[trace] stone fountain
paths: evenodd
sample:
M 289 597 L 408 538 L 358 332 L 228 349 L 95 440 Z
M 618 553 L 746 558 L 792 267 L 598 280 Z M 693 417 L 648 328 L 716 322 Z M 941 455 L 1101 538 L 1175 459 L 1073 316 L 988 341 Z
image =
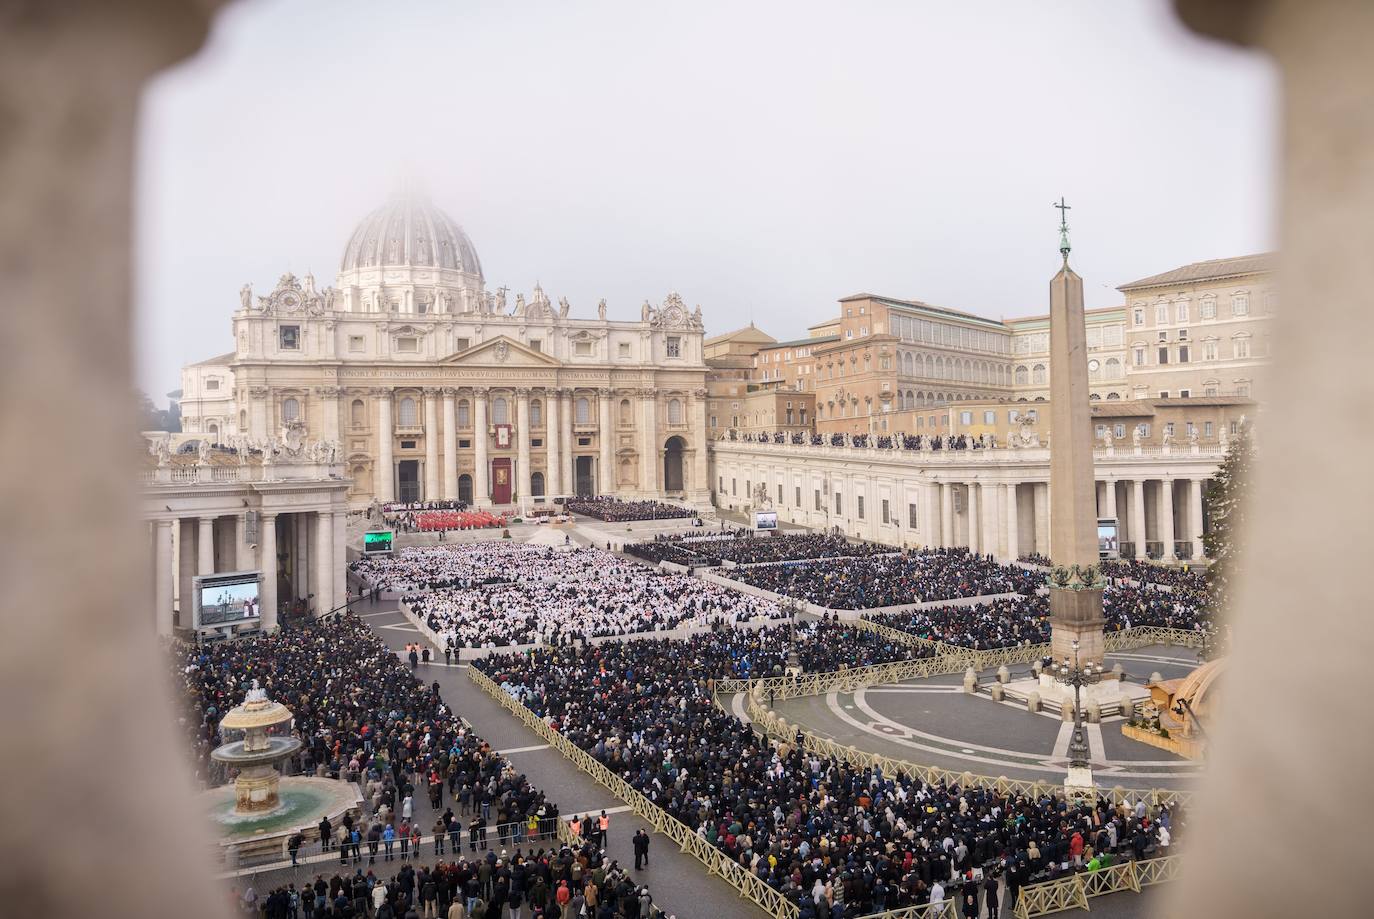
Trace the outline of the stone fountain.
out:
M 220 730 L 242 730 L 245 736 L 240 740 L 224 744 L 210 753 L 213 759 L 239 770 L 235 783 L 235 814 L 252 815 L 276 811 L 280 806 L 280 776 L 276 766 L 300 750 L 303 741 L 293 736 L 271 736 L 269 729 L 293 723 L 293 714 L 282 703 L 270 701 L 255 679 L 251 689 L 247 692 L 244 703 L 230 710 L 220 723 Z
M 220 722 L 221 731 L 243 731 L 243 738 L 225 743 L 211 752 L 212 759 L 238 770 L 233 783 L 203 792 L 203 805 L 208 817 L 219 829 L 226 859 L 231 865 L 245 857 L 282 855 L 287 840 L 299 830 L 307 840 L 317 838 L 317 823 L 326 815 L 336 828 L 346 812 L 358 814 L 362 799 L 356 784 L 327 778 L 279 775 L 278 765 L 299 751 L 304 743 L 292 735 L 271 733 L 274 728 L 290 728 L 294 715 L 285 705 L 271 700 L 255 680 L 243 703 L 229 711 Z

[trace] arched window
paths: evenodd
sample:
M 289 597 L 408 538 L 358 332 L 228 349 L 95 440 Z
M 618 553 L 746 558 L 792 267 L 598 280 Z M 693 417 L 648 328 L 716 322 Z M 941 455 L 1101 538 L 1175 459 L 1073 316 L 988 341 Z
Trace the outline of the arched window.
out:
M 531 476 L 531 491 L 533 496 L 537 497 L 541 497 L 545 495 L 545 477 L 543 472 L 533 472 Z
M 628 425 L 632 423 L 632 408 L 630 400 L 626 399 L 622 399 L 619 406 L 619 417 L 621 425 Z
M 540 400 L 533 400 L 530 404 L 530 423 L 531 427 L 538 428 L 543 426 L 542 415 L 542 404 Z
M 217 424 L 210 424 L 208 430 L 209 438 L 212 444 L 217 444 L 219 441 L 219 428 Z
M 458 401 L 457 410 L 457 425 L 461 428 L 467 428 L 471 426 L 471 409 L 469 401 L 466 399 Z
M 399 426 L 404 427 L 418 427 L 418 413 L 416 400 L 408 396 L 401 399 L 399 404 L 398 419 Z
M 509 411 L 507 398 L 502 397 L 496 397 L 492 402 L 492 424 L 509 424 Z
M 1037 364 L 1033 366 L 1032 375 L 1032 379 L 1035 384 L 1044 384 L 1047 378 L 1045 365 L 1041 364 Z
M 295 398 L 288 398 L 283 401 L 281 411 L 283 422 L 297 421 L 300 416 L 300 406 L 299 401 Z
M 590 401 L 585 397 L 578 397 L 575 402 L 575 422 L 579 424 L 586 424 L 590 423 Z
M 1115 358 L 1108 358 L 1105 363 L 1105 378 L 1110 380 L 1121 379 L 1121 362 Z
M 1108 393 L 1107 400 L 1120 400 L 1120 394 L 1116 392 Z
M 1014 379 L 1016 385 L 1021 386 L 1028 384 L 1028 369 L 1023 365 L 1016 367 Z
M 897 411 L 904 411 L 906 407 L 905 404 L 905 396 L 904 392 L 899 390 L 897 394 L 896 402 L 897 404 Z
M 668 403 L 667 410 L 669 424 L 682 424 L 682 404 L 680 400 L 676 398 L 671 398 Z
M 365 406 L 362 400 L 354 399 L 350 406 L 350 423 L 353 428 L 361 428 L 365 426 Z
M 239 419 L 239 430 L 241 434 L 247 433 L 247 427 L 248 427 L 246 410 L 240 410 Z

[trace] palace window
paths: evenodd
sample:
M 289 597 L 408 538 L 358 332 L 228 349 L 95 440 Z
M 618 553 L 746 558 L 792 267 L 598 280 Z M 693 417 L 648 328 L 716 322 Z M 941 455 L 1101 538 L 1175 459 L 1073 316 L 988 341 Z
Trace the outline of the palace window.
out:
M 1115 425 L 1114 432 L 1114 437 L 1119 439 L 1125 437 L 1125 423 L 1119 423 Z
M 1038 364 L 1033 367 L 1032 374 L 1032 379 L 1035 384 L 1045 384 L 1047 377 L 1045 365 Z
M 1203 431 L 1203 436 L 1207 438 L 1213 437 L 1214 433 L 1214 422 L 1208 421 L 1204 422 Z
M 542 410 L 542 403 L 538 400 L 533 400 L 530 404 L 530 421 L 531 427 L 543 427 Z
M 673 398 L 669 400 L 667 408 L 668 424 L 682 424 L 682 403 L 678 398 Z
M 1233 316 L 1249 316 L 1249 306 L 1248 295 L 1244 294 L 1238 294 L 1232 297 L 1232 310 Z
M 918 505 L 913 502 L 908 504 L 908 526 L 912 529 L 918 529 Z
M 1248 359 L 1250 356 L 1250 341 L 1248 337 L 1238 336 L 1233 341 L 1233 353 L 1235 358 L 1240 359 Z
M 399 403 L 398 414 L 398 422 L 400 427 L 417 427 L 419 424 L 417 403 L 415 399 L 408 396 L 401 399 Z
M 1163 325 L 1168 324 L 1169 320 L 1169 308 L 1167 303 L 1161 303 L 1156 306 L 1156 325 Z
M 1203 320 L 1210 320 L 1216 318 L 1216 301 L 1212 298 L 1201 300 L 1200 311 L 1200 315 Z
M 881 516 L 881 522 L 888 525 L 891 521 L 889 499 L 882 499 L 880 508 Z
M 579 424 L 586 424 L 590 423 L 590 403 L 588 399 L 584 397 L 578 397 L 575 402 L 575 421 Z
M 458 427 L 463 428 L 471 427 L 471 415 L 470 404 L 468 400 L 464 399 L 459 401 L 457 407 L 457 423 Z
M 1176 304 L 1175 316 L 1178 323 L 1185 323 L 1189 321 L 1189 305 L 1187 301 L 1181 301 Z
M 507 399 L 503 397 L 496 397 L 492 402 L 492 415 L 491 420 L 492 424 L 509 424 L 509 405 Z
M 1169 362 L 1169 351 L 1168 347 L 1161 347 L 1157 349 L 1158 359 L 1158 365 L 1167 365 Z
M 1178 363 L 1183 364 L 1189 363 L 1190 353 L 1189 345 L 1180 345 L 1178 349 Z

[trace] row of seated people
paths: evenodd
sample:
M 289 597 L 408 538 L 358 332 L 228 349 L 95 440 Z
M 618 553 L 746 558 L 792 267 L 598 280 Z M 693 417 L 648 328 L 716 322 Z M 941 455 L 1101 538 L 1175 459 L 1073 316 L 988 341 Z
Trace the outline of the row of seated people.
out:
M 592 646 L 543 649 L 530 654 L 491 656 L 476 664 L 509 694 L 656 804 L 799 907 L 804 916 L 855 916 L 942 900 L 953 880 L 976 868 L 1004 872 L 1013 886 L 1043 877 L 1049 866 L 1100 858 L 1102 847 L 1141 858 L 1167 845 L 1172 814 L 1148 814 L 1146 807 L 1114 807 L 1106 800 L 1075 805 L 1049 795 L 1030 797 L 981 788 L 925 783 L 904 774 L 891 775 L 802 751 L 798 744 L 770 745 L 716 704 L 711 688 L 716 656 L 679 641 L 621 641 Z
M 366 580 L 369 586 L 390 590 L 415 592 L 443 588 L 463 588 L 487 584 L 546 579 L 551 576 L 581 576 L 596 566 L 599 557 L 590 555 L 564 554 L 555 548 L 502 541 L 493 541 L 422 547 L 406 547 L 389 556 L 363 557 L 349 564 L 350 572 Z M 554 558 L 558 558 L 557 568 L 553 567 Z
M 926 601 L 1015 592 L 1032 593 L 1044 584 L 1044 575 L 1013 566 L 998 565 L 991 557 L 972 554 L 962 548 L 948 548 L 861 558 L 847 558 L 819 563 L 785 563 L 725 571 L 725 575 L 742 583 L 832 609 L 868 609 Z
M 666 535 L 647 542 L 626 546 L 626 552 L 652 561 L 665 560 L 672 561 L 689 556 L 695 559 L 693 565 L 718 565 L 723 561 L 730 561 L 740 565 L 844 557 L 862 557 L 894 553 L 896 548 L 877 543 L 852 542 L 839 535 L 813 533 L 803 534 L 784 534 L 775 532 L 771 535 L 741 534 L 738 538 L 705 542 L 683 535 Z
M 869 616 L 876 623 L 907 631 L 919 637 L 978 650 L 1043 643 L 1050 640 L 1050 608 L 1047 598 L 1037 595 L 1020 595 L 972 605 L 938 607 Z M 1112 585 L 1104 593 L 1104 611 L 1108 631 L 1117 631 L 1143 626 L 1153 626 L 1199 632 L 1208 628 L 1207 608 L 1201 597 L 1191 598 L 1136 586 Z
M 427 686 L 356 616 L 284 624 L 276 633 L 209 645 L 175 643 L 169 647 L 172 667 L 180 687 L 183 725 L 199 778 L 209 785 L 228 781 L 229 775 L 208 754 L 222 742 L 218 724 L 229 709 L 241 703 L 255 682 L 294 712 L 293 733 L 304 742 L 300 752 L 287 763 L 287 771 L 358 782 L 367 789 L 372 819 L 391 825 L 406 818 L 414 788 L 428 785 L 431 805 L 441 799 L 445 782 L 454 798 L 497 824 L 556 814 L 551 803 L 486 742 L 474 734 L 440 698 L 437 685 Z
M 925 435 L 896 432 L 888 434 L 856 433 L 835 433 L 827 434 L 795 432 L 741 432 L 731 429 L 722 436 L 724 440 L 753 443 L 868 448 L 914 451 L 972 450 L 996 447 L 996 437 L 990 434 L 977 438 L 966 435 Z
M 507 525 L 507 517 L 484 510 L 409 510 L 383 514 L 385 524 L 401 532 L 428 532 L 456 530 L 472 530 L 488 528 L 500 528 Z
M 782 618 L 786 613 L 771 599 L 748 595 L 693 577 L 664 573 L 597 548 L 580 548 L 551 552 L 541 561 L 538 576 L 490 586 L 441 589 L 422 594 L 407 595 L 402 599 L 427 626 L 439 634 L 444 646 L 456 650 L 542 643 L 551 644 L 644 632 Z
M 1205 568 L 1173 567 L 1153 564 L 1140 560 L 1105 560 L 1099 566 L 1104 575 L 1110 578 L 1133 580 L 1143 584 L 1162 585 L 1200 592 L 1206 591 L 1208 584 L 1208 576 Z
M 568 512 L 610 522 L 631 522 L 643 520 L 697 517 L 696 510 L 652 500 L 621 500 L 607 495 L 595 498 L 581 498 L 567 502 L 565 507 Z

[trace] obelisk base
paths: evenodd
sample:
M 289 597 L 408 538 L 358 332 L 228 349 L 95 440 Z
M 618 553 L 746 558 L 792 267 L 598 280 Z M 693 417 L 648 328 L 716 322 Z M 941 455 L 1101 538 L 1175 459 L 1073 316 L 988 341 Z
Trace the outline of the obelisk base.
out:
M 1091 766 L 1070 766 L 1064 783 L 1065 791 L 1065 801 L 1072 801 L 1079 798 L 1095 803 L 1097 795 Z
M 1073 664 L 1075 657 L 1073 642 L 1078 641 L 1077 659 L 1080 666 L 1090 663 L 1102 666 L 1105 652 L 1104 629 L 1106 621 L 1103 612 L 1103 588 L 1070 589 L 1052 586 L 1049 592 L 1051 615 L 1051 654 L 1057 664 L 1066 660 Z

